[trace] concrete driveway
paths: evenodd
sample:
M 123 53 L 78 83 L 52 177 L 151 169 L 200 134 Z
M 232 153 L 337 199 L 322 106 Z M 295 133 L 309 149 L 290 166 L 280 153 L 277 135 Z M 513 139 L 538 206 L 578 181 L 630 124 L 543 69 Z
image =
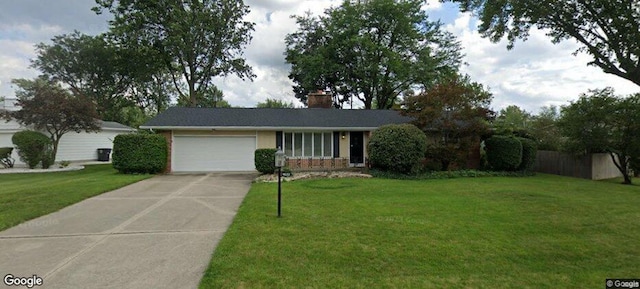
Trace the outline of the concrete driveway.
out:
M 0 277 L 4 278 L 8 274 L 18 277 L 29 277 L 36 275 L 43 279 L 43 286 L 33 288 L 196 288 L 217 244 L 232 221 L 255 175 L 236 173 L 217 173 L 204 175 L 174 175 L 158 176 L 91 198 L 48 215 L 0 232 Z M 0 280 L 0 287 L 6 286 Z

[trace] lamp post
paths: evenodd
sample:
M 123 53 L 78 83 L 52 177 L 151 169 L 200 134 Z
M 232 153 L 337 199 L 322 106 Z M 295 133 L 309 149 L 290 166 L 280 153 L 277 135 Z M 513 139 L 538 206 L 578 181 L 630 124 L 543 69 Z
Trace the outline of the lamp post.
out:
M 275 166 L 278 170 L 278 217 L 281 217 L 281 185 L 282 167 L 284 166 L 285 160 L 285 154 L 281 149 L 280 146 L 275 154 Z

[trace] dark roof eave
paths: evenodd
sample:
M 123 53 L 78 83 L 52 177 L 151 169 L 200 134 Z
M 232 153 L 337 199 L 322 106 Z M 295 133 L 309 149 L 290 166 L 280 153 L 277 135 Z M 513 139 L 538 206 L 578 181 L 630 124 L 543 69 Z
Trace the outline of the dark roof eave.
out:
M 320 126 L 316 127 L 306 126 L 140 126 L 140 129 L 167 130 L 236 130 L 243 131 L 241 130 L 262 131 L 287 130 L 316 130 L 349 131 L 365 131 L 374 130 L 379 127 L 324 127 Z

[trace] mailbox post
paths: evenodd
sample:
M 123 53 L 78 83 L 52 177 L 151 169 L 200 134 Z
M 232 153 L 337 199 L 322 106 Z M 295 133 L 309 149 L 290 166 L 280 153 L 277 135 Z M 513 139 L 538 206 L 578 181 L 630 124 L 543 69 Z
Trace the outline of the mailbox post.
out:
M 279 147 L 277 151 L 275 154 L 275 166 L 278 170 L 278 208 L 277 206 L 278 213 L 278 217 L 281 217 L 281 184 L 282 168 L 284 165 L 286 159 L 285 156 L 284 152 Z

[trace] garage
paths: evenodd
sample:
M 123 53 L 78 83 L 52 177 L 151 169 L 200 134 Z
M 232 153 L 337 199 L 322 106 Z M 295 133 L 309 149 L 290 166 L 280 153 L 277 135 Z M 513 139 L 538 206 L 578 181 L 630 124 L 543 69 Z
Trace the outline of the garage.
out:
M 191 136 L 174 136 L 172 147 L 173 151 L 172 162 L 172 172 L 199 172 L 222 171 L 255 171 L 254 158 L 254 154 L 256 147 L 256 137 L 247 137 Z

